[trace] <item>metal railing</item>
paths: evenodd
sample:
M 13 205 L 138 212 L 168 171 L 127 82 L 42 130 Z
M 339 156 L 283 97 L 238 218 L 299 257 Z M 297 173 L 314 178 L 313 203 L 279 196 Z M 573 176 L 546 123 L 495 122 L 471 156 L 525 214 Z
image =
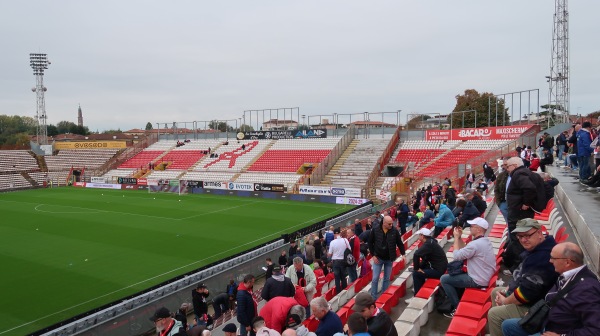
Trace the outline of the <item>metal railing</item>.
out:
M 305 179 L 305 183 L 310 183 L 312 185 L 319 183 L 323 180 L 325 176 L 332 168 L 355 137 L 356 131 L 354 124 L 348 128 L 346 133 L 340 139 L 336 145 L 331 151 L 313 171 L 312 175 L 310 179 Z

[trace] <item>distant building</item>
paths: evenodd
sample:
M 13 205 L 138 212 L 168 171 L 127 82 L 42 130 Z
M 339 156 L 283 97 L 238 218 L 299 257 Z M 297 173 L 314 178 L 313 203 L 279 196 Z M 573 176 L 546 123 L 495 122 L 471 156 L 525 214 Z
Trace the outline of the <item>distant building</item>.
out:
M 291 120 L 287 120 L 271 119 L 263 123 L 263 130 L 267 131 L 270 130 L 280 130 L 297 129 L 299 125 L 297 121 Z
M 357 128 L 395 128 L 398 126 L 397 125 L 389 123 L 387 123 L 379 121 L 356 121 L 346 125 L 345 127 L 350 127 L 348 126 L 353 125 Z

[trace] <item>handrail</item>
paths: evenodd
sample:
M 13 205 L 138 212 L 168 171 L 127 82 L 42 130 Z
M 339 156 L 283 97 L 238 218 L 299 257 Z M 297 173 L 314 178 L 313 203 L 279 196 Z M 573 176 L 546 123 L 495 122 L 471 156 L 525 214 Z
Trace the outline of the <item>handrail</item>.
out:
M 365 184 L 364 188 L 366 189 L 374 187 L 378 177 L 385 166 L 388 162 L 394 150 L 398 143 L 400 136 L 401 127 L 399 125 L 395 131 L 391 139 L 380 157 L 374 167 Z
M 310 179 L 305 179 L 305 183 L 310 182 L 311 186 L 322 181 L 327 173 L 329 172 L 355 137 L 356 130 L 354 125 L 351 125 L 348 129 L 346 133 L 338 142 L 334 148 L 330 152 L 321 162 L 313 172 Z

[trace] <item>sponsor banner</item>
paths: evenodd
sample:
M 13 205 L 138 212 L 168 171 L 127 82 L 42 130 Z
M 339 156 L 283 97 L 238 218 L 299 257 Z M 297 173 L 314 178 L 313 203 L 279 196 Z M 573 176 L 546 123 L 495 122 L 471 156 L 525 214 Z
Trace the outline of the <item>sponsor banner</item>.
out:
M 311 129 L 309 130 L 298 130 L 276 131 L 262 131 L 240 132 L 236 135 L 238 140 L 259 139 L 285 139 L 308 138 L 327 138 L 327 129 Z
M 150 186 L 157 186 L 159 184 L 159 180 L 153 179 L 147 179 L 147 185 Z
M 361 205 L 369 201 L 368 199 L 358 198 L 352 198 L 340 197 L 336 197 L 336 204 L 340 204 L 357 205 Z
M 112 189 L 121 189 L 121 184 L 111 184 L 103 183 L 105 184 L 99 183 L 87 183 L 86 182 L 85 187 L 90 188 Z
M 388 201 L 392 199 L 391 198 L 392 193 L 388 191 L 377 189 L 376 190 L 376 195 L 377 199 L 384 201 Z
M 426 140 L 502 140 L 516 139 L 535 125 L 519 125 L 517 126 L 482 127 L 474 128 L 469 128 L 446 130 L 426 130 Z
M 136 185 L 126 184 L 121 184 L 121 189 L 124 190 L 138 190 L 140 186 Z
M 73 185 L 73 186 L 78 187 L 85 187 L 86 185 L 86 183 L 84 182 L 75 182 Z
M 243 183 L 229 182 L 227 186 L 228 189 L 231 190 L 243 190 L 250 191 L 254 190 L 254 184 L 252 183 Z
M 123 148 L 127 147 L 125 141 L 80 141 L 76 142 L 54 142 L 54 148 L 58 150 L 65 149 L 104 149 Z
M 332 187 L 310 186 L 301 186 L 299 190 L 299 194 L 320 195 L 336 196 L 357 197 L 361 197 L 361 188 L 350 188 Z
M 285 188 L 283 184 L 278 184 L 258 183 L 254 183 L 254 190 L 257 191 L 261 191 L 280 192 L 284 192 Z
M 203 186 L 203 182 L 201 181 L 188 180 L 184 182 L 187 187 L 200 188 Z
M 329 187 L 315 186 L 301 186 L 299 189 L 299 193 L 301 194 L 316 195 L 331 195 L 331 188 Z
M 122 177 L 118 177 L 117 180 L 118 183 L 121 184 L 129 184 L 133 185 L 137 184 L 137 180 L 136 178 Z
M 106 179 L 103 177 L 91 177 L 91 182 L 94 183 L 106 183 Z
M 334 196 L 358 197 L 362 197 L 360 188 L 347 188 L 331 187 L 331 195 Z
M 218 189 L 227 190 L 228 188 L 228 182 L 224 181 L 203 181 L 202 186 L 206 189 Z
M 146 185 L 148 184 L 148 180 L 145 178 L 138 178 L 137 181 L 137 185 Z

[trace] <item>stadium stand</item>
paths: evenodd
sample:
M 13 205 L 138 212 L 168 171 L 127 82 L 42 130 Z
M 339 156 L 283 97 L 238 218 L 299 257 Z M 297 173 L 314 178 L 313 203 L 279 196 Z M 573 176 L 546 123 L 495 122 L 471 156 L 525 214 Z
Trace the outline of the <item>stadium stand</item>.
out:
M 306 163 L 315 164 L 319 164 L 329 153 L 335 146 L 339 142 L 339 138 L 326 138 L 322 139 L 301 139 L 303 140 L 291 139 L 277 140 L 261 157 L 248 168 L 248 171 L 257 172 L 286 172 L 290 173 L 298 171 L 301 166 Z
M 78 149 L 76 150 L 60 150 L 58 154 L 54 156 L 45 156 L 44 158 L 49 171 L 57 171 L 68 170 L 73 167 L 79 167 L 89 169 L 95 169 L 100 167 L 110 159 L 115 156 L 120 149 Z
M 29 171 L 33 170 L 34 171 L 40 169 L 36 160 L 29 151 L 23 150 L 8 150 L 6 151 L 0 151 L 0 171 L 5 172 Z

